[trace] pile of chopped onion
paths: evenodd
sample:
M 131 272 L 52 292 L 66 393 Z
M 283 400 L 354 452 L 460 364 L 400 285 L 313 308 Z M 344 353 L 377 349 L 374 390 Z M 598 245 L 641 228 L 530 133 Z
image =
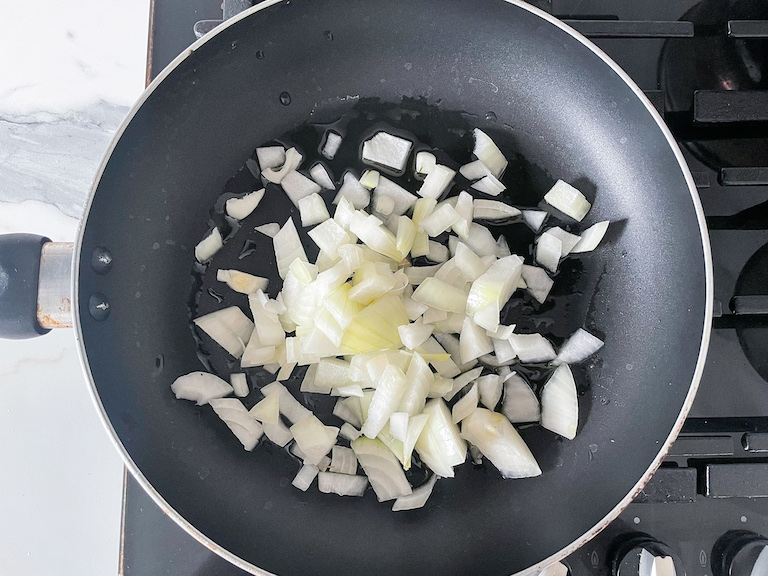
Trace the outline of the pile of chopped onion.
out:
M 267 279 L 238 270 L 218 269 L 215 278 L 233 290 L 248 295 L 248 314 L 235 305 L 194 319 L 194 324 L 240 363 L 227 380 L 200 371 L 179 377 L 171 387 L 176 397 L 210 405 L 247 450 L 252 450 L 263 435 L 303 461 L 292 484 L 305 492 L 317 477 L 320 492 L 362 497 L 369 484 L 379 501 L 393 501 L 393 511 L 423 507 L 439 478 L 453 478 L 455 466 L 465 463 L 469 451 L 476 465 L 486 459 L 507 479 L 541 475 L 540 465 L 514 426 L 532 422 L 571 440 L 578 429 L 578 396 L 570 364 L 583 361 L 602 348 L 602 340 L 580 328 L 557 349 L 543 334 L 515 332 L 516 326 L 503 324 L 505 305 L 519 289 L 540 304 L 546 303 L 562 258 L 595 250 L 606 232 L 608 221 L 594 223 L 578 235 L 557 226 L 544 227 L 551 207 L 555 217 L 583 221 L 592 205 L 579 190 L 559 179 L 544 197 L 543 210 L 519 209 L 497 198 L 506 188 L 501 179 L 508 162 L 490 136 L 476 128 L 473 161 L 457 169 L 437 163 L 435 153 L 418 151 L 412 165 L 420 188 L 410 191 L 371 168 L 359 176 L 349 169 L 338 184 L 320 161 L 313 164 L 306 174 L 299 171 L 304 158 L 297 149 L 272 146 L 256 149 L 264 184 L 280 185 L 299 211 L 285 222 L 261 225 L 256 230 L 273 238 L 277 270 L 284 283 L 270 298 Z M 413 149 L 411 141 L 380 131 L 361 145 L 362 162 L 395 175 L 405 172 Z M 511 252 L 504 236 L 496 238 L 484 223 L 525 223 L 537 233 L 533 262 Z M 333 414 L 342 425 L 329 426 L 293 395 L 297 392 L 337 397 Z M 266 192 L 262 189 L 226 202 L 227 215 L 242 221 L 258 207 Z M 510 367 L 530 363 L 550 365 L 551 374 L 538 397 L 524 375 Z M 198 261 L 206 264 L 225 243 L 215 227 L 194 250 Z M 251 392 L 246 368 L 262 367 L 276 376 L 274 382 Z M 433 472 L 425 483 L 413 487 L 404 473 L 417 463 Z M 316 262 L 309 262 L 297 228 L 299 222 L 320 250 Z M 338 133 L 328 132 L 321 153 L 332 159 L 343 143 Z M 305 367 L 299 390 L 290 391 L 283 383 L 300 367 Z M 332 205 L 320 194 L 332 189 Z M 469 183 L 459 187 L 457 175 Z

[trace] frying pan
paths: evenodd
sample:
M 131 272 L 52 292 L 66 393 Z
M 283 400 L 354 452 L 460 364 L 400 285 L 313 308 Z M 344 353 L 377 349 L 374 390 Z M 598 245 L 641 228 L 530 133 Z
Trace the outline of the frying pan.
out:
M 74 324 L 84 366 L 99 411 L 129 469 L 162 508 L 192 535 L 237 566 L 259 575 L 530 574 L 576 550 L 618 515 L 654 472 L 680 428 L 693 399 L 703 366 L 711 320 L 712 282 L 710 255 L 703 215 L 689 171 L 669 131 L 633 82 L 595 46 L 550 16 L 521 2 L 499 0 L 465 1 L 278 0 L 262 3 L 228 22 L 181 54 L 148 88 L 117 133 L 99 171 L 74 250 L 72 294 Z M 607 340 L 604 349 L 576 375 L 581 385 L 579 434 L 569 442 L 535 426 L 521 431 L 544 471 L 539 478 L 504 481 L 492 466 L 458 466 L 456 479 L 440 481 L 425 509 L 396 514 L 369 494 L 360 499 L 297 491 L 289 484 L 298 466 L 285 452 L 267 444 L 248 454 L 211 412 L 174 399 L 168 387 L 175 377 L 199 369 L 198 344 L 190 328 L 190 314 L 214 308 L 204 290 L 196 302 L 192 249 L 209 227 L 210 210 L 223 190 L 254 185 L 241 168 L 256 146 L 308 122 L 332 122 L 343 115 L 385 112 L 420 105 L 418 114 L 389 116 L 393 124 L 402 123 L 422 142 L 456 154 L 471 147 L 470 127 L 480 126 L 495 138 L 511 161 L 505 178 L 513 204 L 536 203 L 557 177 L 578 185 L 594 204 L 587 223 L 607 219 L 614 223 L 599 251 L 565 263 L 546 314 L 557 319 L 551 338 L 584 324 Z M 35 262 L 44 239 L 23 236 L 3 239 L 2 261 L 8 288 L 1 297 L 5 336 L 28 336 L 45 330 L 33 321 L 36 280 L 48 265 Z M 254 239 L 254 252 L 241 267 L 263 271 L 274 265 L 271 243 Z M 260 205 L 257 223 L 286 220 L 290 205 L 276 196 Z

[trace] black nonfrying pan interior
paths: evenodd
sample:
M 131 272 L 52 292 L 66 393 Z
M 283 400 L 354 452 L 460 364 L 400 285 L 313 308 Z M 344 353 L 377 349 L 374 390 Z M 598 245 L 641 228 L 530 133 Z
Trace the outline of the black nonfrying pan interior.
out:
M 162 499 L 231 560 L 282 575 L 437 574 L 506 575 L 521 571 L 561 551 L 601 522 L 632 491 L 661 450 L 687 401 L 705 334 L 706 267 L 697 210 L 678 157 L 646 105 L 620 75 L 577 38 L 525 8 L 500 0 L 458 1 L 291 0 L 251 13 L 197 47 L 156 85 L 125 128 L 103 170 L 88 213 L 79 256 L 79 328 L 98 397 L 131 462 Z M 540 198 L 557 177 L 578 185 L 594 204 L 586 224 L 609 218 L 613 224 L 601 249 L 564 266 L 570 282 L 557 282 L 559 294 L 549 313 L 564 319 L 563 333 L 583 323 L 607 340 L 597 359 L 579 371 L 581 420 L 577 439 L 567 442 L 537 427 L 522 432 L 544 471 L 537 479 L 504 481 L 493 467 L 458 466 L 454 480 L 441 480 L 424 510 L 396 514 L 369 494 L 360 500 L 299 491 L 289 484 L 299 465 L 282 450 L 266 444 L 247 454 L 210 410 L 175 400 L 168 387 L 175 377 L 201 368 L 189 323 L 193 247 L 207 231 L 211 206 L 256 147 L 307 122 L 332 122 L 353 109 L 380 111 L 400 102 L 431 111 L 428 124 L 401 120 L 425 144 L 447 146 L 459 161 L 472 142 L 463 130 L 476 126 L 488 131 L 512 161 L 506 177 L 510 201 L 523 204 Z M 269 267 L 274 259 L 270 240 L 244 227 L 235 238 L 256 240 L 248 266 Z M 258 222 L 285 222 L 291 205 L 276 196 L 261 203 Z M 97 292 L 109 300 L 111 315 L 97 322 L 88 312 L 88 301 Z M 114 260 L 110 272 L 98 275 L 89 264 L 96 249 L 108 249 Z

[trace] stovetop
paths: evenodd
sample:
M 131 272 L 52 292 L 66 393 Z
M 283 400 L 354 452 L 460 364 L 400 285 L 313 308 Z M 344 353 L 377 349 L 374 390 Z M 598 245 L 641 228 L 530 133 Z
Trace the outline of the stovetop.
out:
M 767 576 L 751 572 L 757 556 L 767 544 L 756 536 L 768 536 L 768 2 L 761 0 L 655 0 L 630 2 L 614 0 L 537 0 L 531 3 L 557 16 L 591 39 L 628 72 L 663 116 L 681 146 L 697 186 L 710 231 L 715 281 L 714 324 L 708 358 L 696 400 L 681 434 L 661 468 L 637 499 L 603 533 L 564 561 L 573 576 L 608 576 L 626 553 L 627 563 L 620 574 L 637 573 L 637 552 L 642 548 L 674 558 L 678 576 L 726 576 L 714 566 L 734 563 L 732 576 Z M 245 574 L 194 540 L 161 511 L 128 473 L 125 484 L 120 573 L 129 576 L 159 575 L 238 575 Z M 148 81 L 199 35 L 252 3 L 248 0 L 152 0 L 147 76 Z

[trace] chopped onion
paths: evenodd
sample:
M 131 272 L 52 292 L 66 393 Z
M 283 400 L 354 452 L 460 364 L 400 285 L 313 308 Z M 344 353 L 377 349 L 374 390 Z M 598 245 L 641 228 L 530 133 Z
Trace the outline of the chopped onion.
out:
M 507 365 L 513 362 L 517 355 L 515 350 L 509 341 L 509 339 L 493 339 L 493 344 L 496 364 L 500 366 Z
M 399 326 L 398 331 L 401 340 L 404 346 L 410 350 L 414 350 L 425 342 L 432 334 L 434 327 L 430 325 L 426 325 L 419 321 L 418 321 L 407 325 Z
M 402 496 L 396 499 L 391 510 L 396 511 L 412 510 L 420 508 L 425 505 L 431 494 L 438 477 L 434 473 L 424 484 L 412 490 L 411 494 Z
M 374 195 L 374 199 L 379 198 L 390 198 L 394 203 L 392 213 L 399 215 L 403 215 L 414 206 L 418 198 L 396 183 L 382 176 L 380 176 L 375 186 Z
M 411 488 L 397 458 L 381 440 L 361 437 L 351 442 L 351 446 L 372 487 L 379 501 L 388 501 L 411 493 Z
M 396 411 L 403 412 L 411 416 L 415 416 L 423 410 L 428 395 L 435 377 L 423 357 L 418 353 L 414 353 L 407 369 L 406 376 L 407 386 Z
M 481 257 L 495 255 L 496 247 L 496 240 L 487 228 L 474 222 L 470 224 L 468 237 L 464 241 L 467 246 L 476 254 Z
M 468 303 L 466 293 L 461 290 L 433 277 L 427 278 L 421 282 L 412 295 L 412 299 L 436 309 L 448 312 L 463 312 Z
M 404 271 L 408 279 L 409 284 L 416 285 L 420 284 L 426 279 L 434 276 L 440 268 L 440 265 L 435 265 L 431 266 L 409 266 L 404 268 Z
M 319 472 L 319 469 L 315 466 L 308 464 L 304 464 L 294 478 L 291 484 L 300 490 L 305 491 L 308 489 Z
M 398 173 L 402 173 L 405 168 L 412 145 L 411 141 L 380 131 L 370 139 L 364 142 L 363 146 L 362 155 L 363 162 L 374 165 L 379 165 L 390 169 Z
M 353 426 L 359 428 L 362 424 L 362 415 L 360 401 L 357 397 L 350 397 L 348 398 L 343 398 L 338 400 L 333 409 L 333 415 L 338 417 Z
M 542 389 L 541 398 L 541 426 L 569 439 L 573 439 L 576 435 L 578 424 L 578 400 L 576 387 L 571 370 L 567 364 L 560 364 Z
M 318 487 L 321 493 L 331 493 L 343 496 L 363 496 L 368 485 L 368 480 L 365 476 L 341 474 L 337 474 L 332 472 L 319 472 L 318 479 Z
M 485 133 L 479 129 L 475 128 L 473 132 L 475 140 L 473 153 L 488 169 L 495 177 L 500 178 L 507 166 L 508 162 L 492 139 Z
M 194 401 L 199 405 L 203 405 L 208 403 L 214 399 L 221 398 L 231 393 L 234 389 L 227 382 L 212 374 L 203 372 L 193 372 L 186 375 L 178 377 L 170 387 L 177 399 L 184 399 Z
M 479 396 L 477 384 L 472 384 L 468 392 L 453 406 L 452 413 L 452 421 L 457 424 L 468 416 L 477 408 Z
M 225 208 L 227 215 L 238 220 L 243 220 L 253 212 L 259 204 L 264 196 L 265 192 L 264 187 L 263 189 L 246 194 L 239 198 L 231 198 L 226 201 Z
M 476 366 L 478 360 L 471 360 L 465 363 L 462 363 L 461 354 L 461 347 L 459 338 L 450 333 L 439 333 L 434 336 L 451 356 L 451 358 L 458 366 L 461 372 L 465 372 Z M 466 316 L 461 313 L 461 325 L 456 332 L 460 333 L 462 329 Z
M 329 190 L 335 190 L 335 185 L 327 168 L 321 163 L 317 162 L 310 168 L 309 173 L 312 179 L 324 189 Z
M 511 423 L 539 422 L 541 413 L 539 401 L 531 388 L 521 376 L 515 373 L 511 373 L 504 382 L 504 397 L 502 407 L 502 411 Z
M 422 413 L 430 415 L 415 445 L 415 449 L 424 464 L 436 474 L 443 477 L 454 477 L 453 467 L 465 462 L 467 446 L 462 438 L 458 426 L 452 422 L 451 415 L 443 399 L 437 398 L 427 402 Z
M 329 213 L 321 196 L 315 192 L 298 200 L 298 205 L 300 212 L 302 226 L 306 227 L 313 226 L 330 218 Z
M 538 239 L 535 250 L 535 260 L 540 264 L 552 272 L 556 272 L 562 253 L 562 241 L 553 235 L 545 233 Z
M 586 229 L 581 235 L 579 242 L 575 245 L 571 251 L 571 253 L 582 253 L 594 250 L 601 242 L 609 226 L 609 221 L 601 221 Z
M 520 215 L 521 211 L 503 202 L 494 200 L 480 199 L 474 199 L 473 203 L 474 213 L 474 219 L 481 220 L 502 220 L 515 217 Z
M 204 263 L 211 259 L 223 246 L 223 240 L 218 228 L 214 227 L 210 234 L 208 235 L 196 245 L 194 252 L 195 253 L 195 257 L 200 263 Z
M 340 435 L 346 439 L 350 441 L 354 440 L 360 436 L 361 432 L 348 422 L 344 422 L 341 427 L 340 431 Z
M 421 151 L 416 153 L 415 170 L 416 176 L 427 176 L 436 164 L 436 156 L 430 152 L 425 151 Z
M 267 395 L 250 409 L 249 414 L 254 418 L 264 424 L 277 424 L 279 420 L 279 394 L 273 393 Z
M 562 244 L 562 257 L 567 256 L 578 243 L 580 240 L 580 236 L 572 234 L 559 227 L 548 228 L 544 233 L 544 235 L 551 235 L 559 239 Z
M 249 393 L 249 389 L 246 374 L 242 373 L 230 373 L 230 383 L 236 396 L 241 397 L 246 397 Z
M 326 134 L 325 140 L 321 152 L 323 156 L 330 160 L 334 158 L 342 142 L 342 137 L 337 133 L 329 130 Z
M 306 456 L 305 461 L 315 465 L 319 464 L 323 456 L 329 453 L 337 440 L 338 428 L 325 426 L 316 416 L 311 415 L 290 426 L 290 430 L 299 447 Z
M 389 421 L 390 427 L 390 432 L 393 437 L 402 442 L 404 442 L 406 438 L 409 419 L 409 414 L 406 412 L 394 412 L 390 417 Z
M 545 194 L 544 199 L 547 203 L 566 215 L 580 222 L 586 216 L 590 209 L 591 205 L 582 193 L 574 187 L 561 180 L 557 180 L 551 189 Z
M 263 434 L 263 430 L 260 424 L 250 416 L 240 400 L 229 398 L 219 398 L 208 401 L 214 411 L 229 428 L 247 451 L 252 451 Z
M 259 290 L 265 291 L 268 286 L 268 279 L 249 274 L 236 270 L 231 270 L 219 269 L 216 274 L 217 281 L 225 282 L 230 288 L 237 292 L 244 294 L 249 294 L 257 292 Z
M 522 210 L 522 215 L 525 222 L 533 231 L 538 233 L 547 217 L 548 213 L 544 211 L 534 210 Z
M 270 146 L 257 148 L 256 153 L 259 166 L 262 171 L 271 168 L 276 168 L 281 166 L 285 163 L 286 157 L 285 149 L 281 146 Z
M 541 470 L 530 450 L 518 433 L 504 415 L 493 412 L 483 408 L 477 408 L 462 423 L 462 437 L 478 447 L 484 456 L 488 458 L 499 470 L 504 478 L 523 478 L 541 475 Z
M 390 418 L 391 414 L 396 411 L 405 392 L 407 385 L 405 374 L 397 366 L 388 365 L 384 370 L 379 379 L 368 410 L 368 416 L 363 425 L 361 432 L 369 438 L 375 438 Z
M 543 362 L 553 360 L 556 356 L 554 349 L 549 341 L 540 334 L 535 333 L 533 334 L 514 334 L 510 336 L 509 340 L 521 362 L 530 363 Z
M 460 337 L 460 343 L 461 363 L 465 364 L 483 355 L 493 351 L 493 345 L 490 338 L 486 335 L 485 331 L 474 323 L 471 318 L 466 317 L 464 321 Z
M 350 202 L 355 209 L 361 209 L 367 207 L 370 202 L 370 193 L 367 188 L 361 185 L 357 178 L 350 172 L 346 172 L 343 177 L 343 181 L 342 185 L 333 201 L 333 204 L 339 204 L 341 199 L 343 198 Z
M 336 445 L 332 449 L 332 454 L 330 466 L 331 471 L 337 473 L 354 475 L 357 471 L 357 461 L 355 453 L 352 449 Z
M 443 266 L 433 275 L 436 279 L 451 285 L 454 287 L 465 291 L 467 287 L 467 280 L 462 273 L 457 264 L 455 257 L 453 257 L 443 264 Z
M 498 258 L 502 258 L 512 255 L 505 237 L 502 235 L 500 235 L 496 243 L 496 247 L 495 256 Z
M 483 163 L 481 160 L 476 160 L 462 166 L 458 172 L 468 180 L 479 180 L 489 174 L 489 170 Z
M 312 412 L 297 401 L 284 385 L 276 381 L 261 388 L 261 391 L 264 396 L 273 393 L 279 394 L 279 407 L 280 413 L 288 419 L 291 423 L 296 423 L 312 415 Z
M 435 375 L 428 394 L 427 398 L 442 398 L 453 389 L 453 380 L 449 378 L 444 378 L 438 375 Z
M 323 252 L 333 258 L 337 257 L 339 248 L 343 245 L 349 243 L 351 239 L 348 233 L 333 219 L 327 219 L 308 232 L 308 235 Z
M 456 199 L 454 208 L 459 216 L 459 220 L 453 224 L 452 229 L 460 238 L 465 239 L 469 236 L 470 225 L 474 216 L 474 203 L 471 195 L 464 191 L 461 191 Z
M 363 391 L 360 385 L 354 384 L 350 385 L 334 388 L 331 394 L 340 396 L 345 397 L 363 397 Z
M 493 411 L 501 399 L 502 391 L 502 378 L 497 374 L 488 374 L 477 379 L 475 384 L 478 390 L 479 396 L 479 402 L 489 409 Z
M 584 360 L 599 350 L 603 346 L 604 342 L 583 329 L 579 328 L 565 341 L 553 363 L 554 365 L 564 364 L 574 364 Z
M 446 320 L 433 323 L 434 328 L 433 333 L 436 334 L 449 334 L 460 333 L 463 325 L 464 313 L 449 313 Z
M 391 348 L 399 348 L 401 344 L 397 328 L 409 322 L 400 298 L 388 294 L 360 311 L 352 320 L 346 330 L 341 345 L 342 353 L 360 353 Z
M 382 225 L 382 223 L 375 215 L 367 215 L 363 212 L 358 211 L 353 217 L 350 226 L 350 231 L 354 234 L 371 249 L 378 253 L 388 257 L 397 262 L 402 259 L 402 255 L 397 248 L 397 243 L 396 238 L 392 232 Z
M 430 237 L 434 237 L 444 232 L 460 220 L 460 216 L 453 207 L 448 204 L 444 204 L 433 211 L 430 215 L 420 222 L 422 228 Z
M 296 148 L 290 148 L 285 154 L 285 161 L 280 169 L 268 168 L 263 170 L 262 174 L 268 181 L 279 185 L 285 176 L 298 168 L 303 160 L 303 158 Z
M 533 266 L 522 265 L 522 277 L 526 284 L 526 288 L 533 298 L 540 303 L 544 303 L 549 294 L 554 282 L 548 275 L 544 269 Z
M 433 262 L 444 263 L 449 257 L 449 251 L 447 247 L 439 243 L 429 240 L 429 251 L 427 255 L 427 259 Z
M 478 367 L 456 376 L 453 381 L 452 389 L 442 396 L 446 401 L 450 401 L 460 391 L 471 382 L 477 379 L 483 371 L 483 367 Z
M 440 197 L 451 184 L 455 176 L 456 172 L 445 166 L 436 164 L 429 172 L 417 193 L 424 198 L 431 198 L 436 199 Z
M 501 310 L 511 296 L 521 275 L 522 259 L 517 256 L 510 256 L 498 260 L 484 273 L 473 282 L 466 303 L 466 311 L 468 315 L 473 316 L 480 310 L 493 303 Z
M 272 238 L 280 231 L 280 225 L 276 223 L 268 223 L 263 225 L 257 226 L 253 229 L 263 234 Z
M 240 358 L 245 350 L 245 343 L 249 341 L 254 327 L 253 323 L 236 305 L 204 315 L 193 320 L 194 324 L 211 337 L 219 345 L 236 358 Z
M 289 267 L 293 261 L 297 258 L 304 262 L 308 262 L 308 260 L 292 218 L 289 217 L 287 221 L 273 239 L 274 248 L 278 272 L 281 278 L 285 279 Z
M 380 173 L 375 170 L 366 170 L 362 175 L 359 181 L 361 185 L 370 190 L 376 189 L 380 179 Z
M 280 420 L 276 423 L 262 423 L 265 435 L 269 438 L 270 441 L 281 447 L 285 446 L 293 440 L 293 437 L 291 432 L 285 424 Z
M 284 344 L 285 337 L 285 333 L 276 314 L 270 312 L 265 309 L 264 305 L 268 300 L 261 290 L 248 296 L 251 312 L 254 319 L 255 331 L 258 335 L 258 339 L 261 346 L 280 346 Z
M 281 366 L 280 370 L 277 375 L 276 378 L 277 381 L 282 381 L 286 380 L 290 378 L 293 371 L 296 368 L 297 364 L 296 362 L 290 362 Z
M 471 188 L 492 196 L 497 196 L 507 188 L 497 178 L 490 174 L 471 184 Z
M 469 282 L 473 282 L 484 273 L 487 271 L 488 267 L 484 263 L 481 258 L 477 255 L 463 243 L 459 242 L 456 246 L 455 257 L 455 264 L 461 272 L 465 280 Z

